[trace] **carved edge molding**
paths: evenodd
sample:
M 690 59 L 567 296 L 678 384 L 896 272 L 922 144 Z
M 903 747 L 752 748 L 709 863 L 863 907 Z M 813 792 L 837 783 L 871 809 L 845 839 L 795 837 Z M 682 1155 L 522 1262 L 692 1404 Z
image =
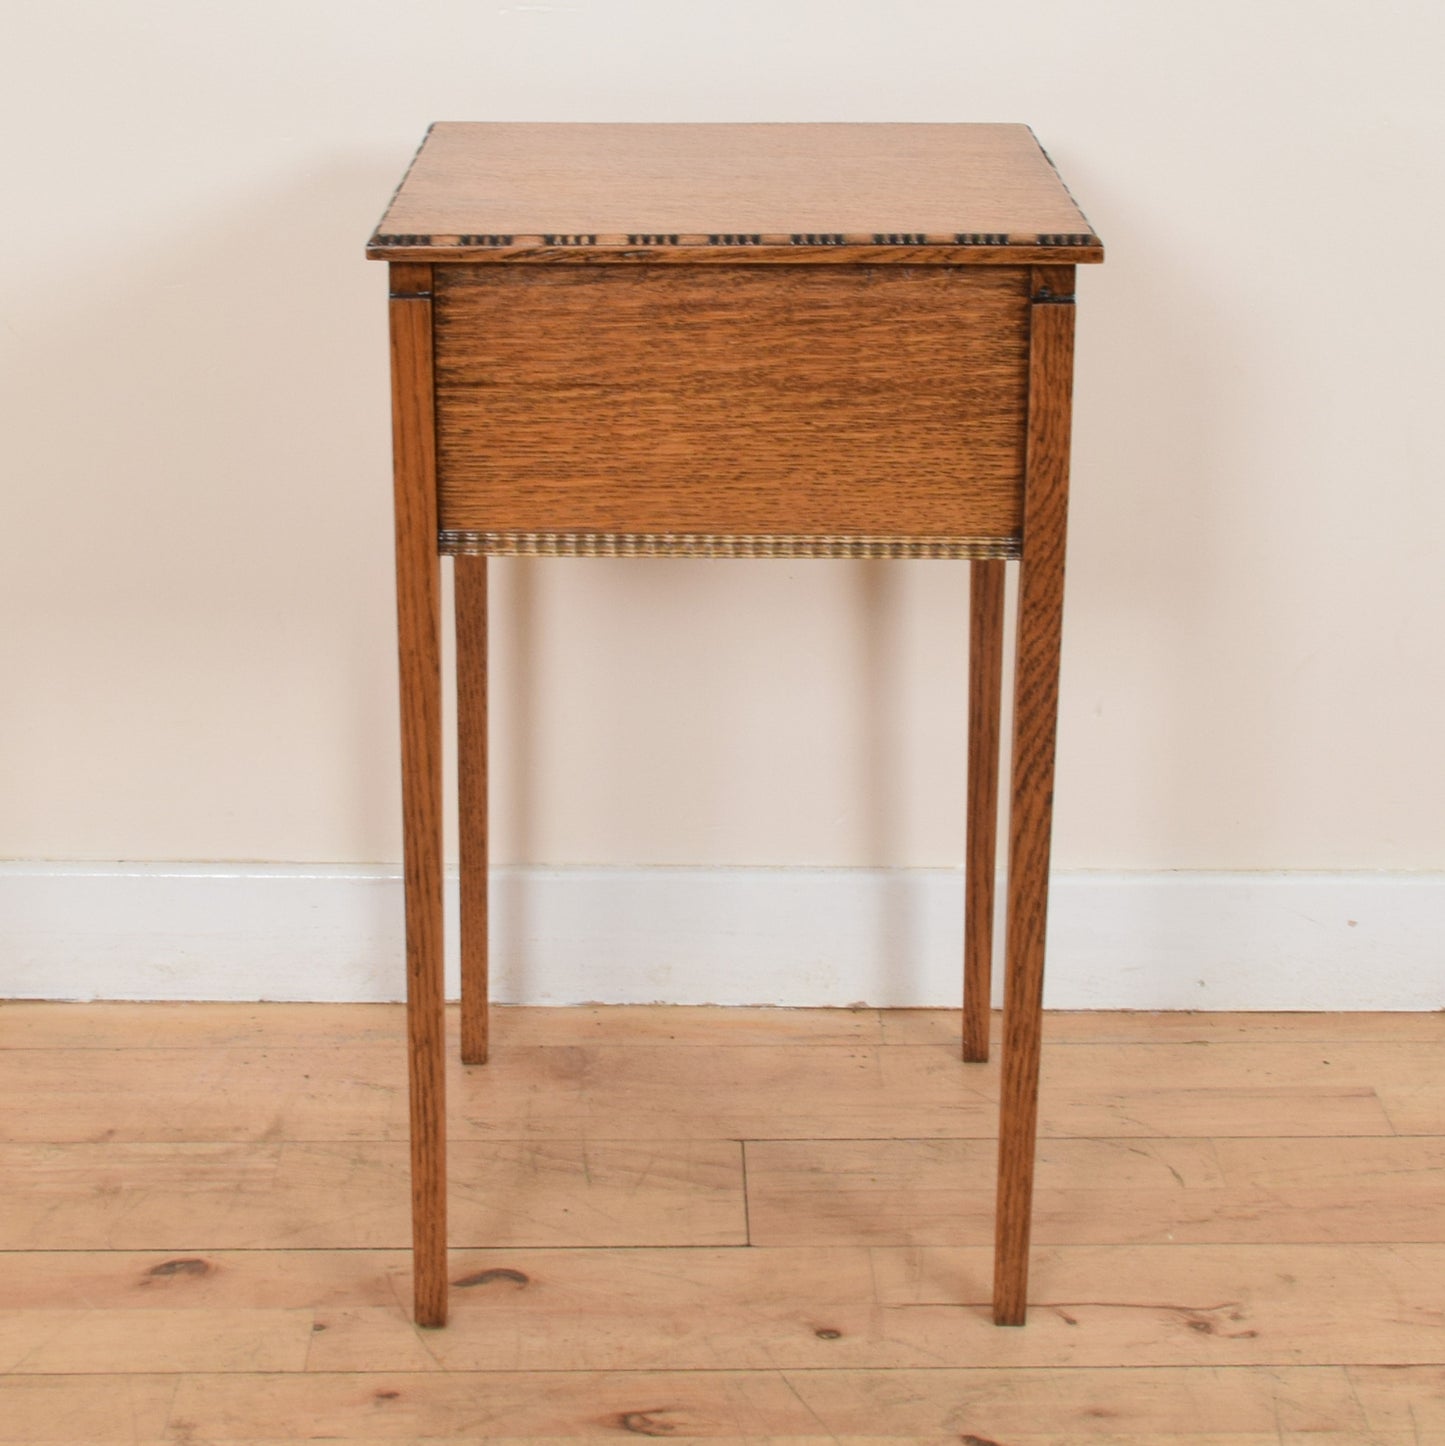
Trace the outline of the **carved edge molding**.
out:
M 968 538 L 620 533 L 508 533 L 444 529 L 438 534 L 439 550 L 446 555 L 595 557 L 664 556 L 693 557 L 749 557 L 1015 559 L 1021 555 L 1018 538 Z
M 540 233 L 536 234 L 472 233 L 437 234 L 377 232 L 368 243 L 372 248 L 565 248 L 608 247 L 804 247 L 831 246 L 1091 248 L 1102 245 L 1093 233 L 931 233 L 883 232 L 745 233 Z

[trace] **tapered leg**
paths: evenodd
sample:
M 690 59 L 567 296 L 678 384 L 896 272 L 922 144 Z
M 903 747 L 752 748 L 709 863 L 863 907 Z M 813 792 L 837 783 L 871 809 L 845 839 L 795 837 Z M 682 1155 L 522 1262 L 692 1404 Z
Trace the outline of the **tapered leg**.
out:
M 1036 300 L 1031 309 L 1030 395 L 1014 704 L 1002 1089 L 996 1231 L 994 1314 L 997 1325 L 1021 1325 L 1025 1321 L 1037 1118 L 1045 937 L 1047 912 L 1062 615 L 1074 309 L 1070 283 L 1063 299 Z
M 967 856 L 966 861 L 963 1014 L 963 1059 L 973 1062 L 988 1060 L 995 890 L 999 750 L 1002 679 L 1003 591 L 1005 562 L 978 559 L 970 564 L 971 582 L 968 738 Z
M 487 1061 L 489 1044 L 488 971 L 488 876 L 487 561 L 485 556 L 456 556 L 454 576 L 457 665 L 458 771 L 461 894 L 460 931 L 461 973 L 461 1057 L 465 1064 L 481 1064 Z
M 432 378 L 431 267 L 393 263 L 390 300 L 397 593 L 400 670 L 411 1165 L 415 1320 L 422 1326 L 444 1325 L 447 1307 L 444 1029 L 442 963 L 442 744 L 440 654 L 440 575 L 437 541 Z

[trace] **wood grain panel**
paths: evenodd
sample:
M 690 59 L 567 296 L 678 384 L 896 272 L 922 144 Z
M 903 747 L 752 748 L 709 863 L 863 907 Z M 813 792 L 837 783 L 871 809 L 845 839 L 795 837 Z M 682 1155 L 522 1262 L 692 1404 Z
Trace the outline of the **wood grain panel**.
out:
M 781 259 L 856 260 L 918 264 L 962 252 L 1011 265 L 1021 260 L 1101 260 L 1103 247 L 1029 128 L 1018 124 L 594 124 L 441 122 L 432 126 L 368 247 L 369 256 L 437 260 L 462 252 L 472 258 L 699 260 L 699 253 L 728 262 Z
M 521 533 L 567 532 L 1015 538 L 1020 528 L 1027 375 L 1028 273 L 1022 269 L 757 268 L 696 272 L 684 269 L 446 267 L 437 270 L 436 351 L 441 526 L 444 530 Z

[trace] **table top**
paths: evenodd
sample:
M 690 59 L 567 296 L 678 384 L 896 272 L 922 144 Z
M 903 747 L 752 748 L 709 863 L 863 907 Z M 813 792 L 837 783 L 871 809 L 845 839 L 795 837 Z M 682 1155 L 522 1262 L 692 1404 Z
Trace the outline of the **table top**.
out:
M 432 125 L 366 250 L 373 259 L 445 262 L 449 260 L 869 261 L 1069 264 L 1103 260 L 1102 245 L 1028 126 L 1011 124 L 913 124 L 797 123 L 742 124 L 441 123 Z

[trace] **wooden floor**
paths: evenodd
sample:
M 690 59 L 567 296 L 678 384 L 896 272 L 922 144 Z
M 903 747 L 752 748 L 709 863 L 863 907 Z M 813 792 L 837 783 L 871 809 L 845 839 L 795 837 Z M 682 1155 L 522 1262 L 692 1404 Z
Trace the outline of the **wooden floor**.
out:
M 496 1011 L 493 1062 L 450 1074 L 453 1323 L 424 1332 L 410 1324 L 404 1066 L 400 1010 L 386 1006 L 0 1005 L 0 1443 L 572 1442 L 577 1440 L 959 1442 L 982 1446 L 1267 1446 L 1445 1446 L 1445 1015 L 1054 1015 L 1046 1029 L 1031 1321 L 1023 1330 L 997 1330 L 988 1317 L 998 1064 L 963 1066 L 952 1013 L 644 1008 Z

